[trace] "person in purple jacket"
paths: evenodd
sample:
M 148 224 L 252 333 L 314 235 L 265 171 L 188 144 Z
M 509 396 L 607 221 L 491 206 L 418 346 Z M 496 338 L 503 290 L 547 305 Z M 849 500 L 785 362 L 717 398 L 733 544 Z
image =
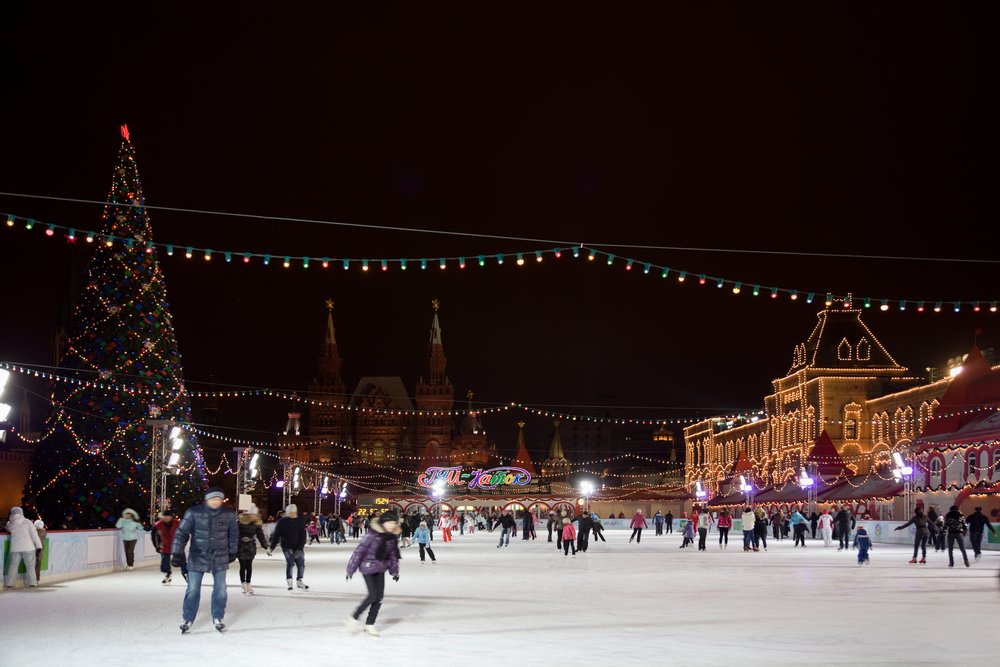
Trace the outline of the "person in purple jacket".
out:
M 399 579 L 399 561 L 400 555 L 397 543 L 397 536 L 400 532 L 398 518 L 395 512 L 390 511 L 371 521 L 370 531 L 356 548 L 347 564 L 347 580 L 351 579 L 355 572 L 361 571 L 368 591 L 367 596 L 347 620 L 348 629 L 354 631 L 358 629 L 360 615 L 368 608 L 368 612 L 363 631 L 366 636 L 376 637 L 380 636 L 374 625 L 384 596 L 385 576 L 387 571 L 397 583 Z

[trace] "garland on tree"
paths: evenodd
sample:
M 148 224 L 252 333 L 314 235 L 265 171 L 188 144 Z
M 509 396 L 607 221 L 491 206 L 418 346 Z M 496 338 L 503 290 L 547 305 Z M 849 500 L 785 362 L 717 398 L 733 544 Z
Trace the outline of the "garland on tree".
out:
M 190 403 L 184 386 L 182 366 L 166 296 L 165 281 L 155 252 L 149 252 L 144 242 L 153 238 L 128 128 L 121 126 L 122 140 L 111 188 L 102 216 L 104 234 L 135 239 L 140 243 L 115 245 L 96 244 L 72 323 L 61 365 L 80 380 L 126 374 L 134 378 L 138 388 L 157 392 L 155 399 L 108 385 L 88 383 L 58 385 L 52 396 L 52 412 L 46 430 L 49 434 L 37 447 L 25 491 L 24 504 L 51 524 L 64 519 L 72 527 L 106 527 L 113 524 L 126 506 L 144 515 L 150 509 L 149 487 L 153 434 L 149 418 L 190 422 Z M 198 500 L 205 485 L 204 462 L 194 441 L 176 473 L 169 476 L 167 494 L 175 509 L 182 511 Z

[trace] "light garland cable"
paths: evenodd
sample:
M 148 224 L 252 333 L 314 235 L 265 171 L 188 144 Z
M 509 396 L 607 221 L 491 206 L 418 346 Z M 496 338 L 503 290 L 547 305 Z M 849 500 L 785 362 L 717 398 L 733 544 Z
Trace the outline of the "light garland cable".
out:
M 355 267 L 366 273 L 374 265 L 386 273 L 392 266 L 404 271 L 409 267 L 418 267 L 423 270 L 435 265 L 442 271 L 453 265 L 463 270 L 472 261 L 482 268 L 492 261 L 499 266 L 510 260 L 519 267 L 526 263 L 525 256 L 534 257 L 537 264 L 547 256 L 561 258 L 564 253 L 571 253 L 575 259 L 585 255 L 590 262 L 599 260 L 609 266 L 620 265 L 630 272 L 637 267 L 644 274 L 656 274 L 665 279 L 673 274 L 681 284 L 689 278 L 701 285 L 714 285 L 720 289 L 730 289 L 735 296 L 747 289 L 754 297 L 766 292 L 773 300 L 781 294 L 792 300 L 812 304 L 819 294 L 827 306 L 840 301 L 851 307 L 854 302 L 854 295 L 768 285 L 757 281 L 733 279 L 654 263 L 650 261 L 617 255 L 591 247 L 576 245 L 570 247 L 538 248 L 517 252 L 495 252 L 463 256 L 387 258 L 314 257 L 232 250 L 222 250 L 109 235 L 53 223 L 46 223 L 10 213 L 5 214 L 7 227 L 14 227 L 20 223 L 25 229 L 44 228 L 47 236 L 54 237 L 57 230 L 64 235 L 68 243 L 75 243 L 81 235 L 89 243 L 100 242 L 112 246 L 122 244 L 130 249 L 138 245 L 150 253 L 161 247 L 170 257 L 179 249 L 188 260 L 198 256 L 208 262 L 220 255 L 227 264 L 235 258 L 245 265 L 258 258 L 266 266 L 273 260 L 287 269 L 294 265 L 305 269 L 318 265 L 325 269 L 335 265 L 347 270 Z M 964 307 L 970 307 L 975 313 L 985 309 L 994 313 L 998 312 L 998 300 L 987 298 L 978 300 L 863 296 L 857 300 L 867 309 L 875 305 L 883 312 L 894 308 L 904 312 L 910 307 L 921 313 L 928 309 L 938 313 L 944 311 L 961 312 Z

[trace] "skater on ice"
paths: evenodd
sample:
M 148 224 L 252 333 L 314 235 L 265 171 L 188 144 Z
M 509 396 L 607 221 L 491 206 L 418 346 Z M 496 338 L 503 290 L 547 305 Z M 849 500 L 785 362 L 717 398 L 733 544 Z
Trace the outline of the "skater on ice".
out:
M 256 544 L 260 544 L 262 549 L 268 551 L 268 545 L 263 531 L 261 518 L 257 506 L 251 504 L 238 520 L 239 539 L 238 556 L 241 587 L 244 594 L 254 595 L 254 591 L 251 584 L 253 564 L 257 551 Z
M 982 512 L 982 507 L 976 507 L 973 514 L 969 515 L 967 519 L 967 523 L 969 530 L 969 536 L 975 559 L 978 562 L 981 558 L 981 544 L 984 533 L 984 529 L 989 529 L 990 533 L 996 535 L 995 531 L 990 521 Z
M 128 570 L 134 569 L 134 555 L 135 547 L 139 534 L 143 531 L 143 527 L 139 520 L 137 512 L 127 507 L 122 513 L 121 517 L 116 522 L 115 527 L 120 530 L 126 559 L 126 565 Z
M 429 532 L 425 525 L 420 524 L 413 535 L 413 539 L 417 544 L 419 548 L 419 554 L 421 563 L 425 562 L 425 552 L 430 558 L 432 563 L 436 563 L 435 555 L 431 547 Z
M 189 576 L 183 602 L 181 631 L 186 634 L 195 620 L 200 603 L 202 579 L 206 573 L 211 573 L 213 580 L 211 603 L 212 621 L 215 629 L 222 633 L 225 629 L 224 618 L 227 604 L 226 575 L 229 565 L 237 559 L 239 540 L 239 532 L 235 513 L 222 506 L 226 494 L 219 487 L 211 487 L 205 492 L 203 504 L 193 506 L 185 514 L 176 532 L 172 547 L 172 565 L 182 567 L 186 561 Z M 186 560 L 184 551 L 190 539 L 190 546 Z
M 958 506 L 952 505 L 949 511 L 944 517 L 944 526 L 947 533 L 947 545 L 949 561 L 949 567 L 954 567 L 954 547 L 956 542 L 960 550 L 966 567 L 970 567 L 970 562 L 964 544 L 964 540 L 967 529 L 964 517 L 958 510 Z
M 823 514 L 819 516 L 818 525 L 819 529 L 824 542 L 824 546 L 828 548 L 828 547 L 832 546 L 833 526 L 834 521 L 833 517 L 829 514 L 829 510 L 824 509 Z
M 160 570 L 164 575 L 161 583 L 165 585 L 172 583 L 172 547 L 179 524 L 172 510 L 165 509 L 159 513 L 159 518 L 154 524 L 152 534 L 153 545 L 161 556 Z M 186 563 L 180 567 L 182 576 L 186 582 L 189 578 Z
M 630 544 L 633 540 L 640 544 L 641 541 L 641 534 L 643 529 L 649 527 L 643 515 L 641 509 L 637 509 L 632 518 L 630 526 L 633 530 L 632 534 L 629 540 Z
M 286 583 L 289 591 L 293 590 L 292 570 L 294 565 L 296 571 L 295 584 L 300 590 L 308 590 L 308 586 L 303 581 L 305 565 L 304 550 L 306 543 L 306 521 L 299 517 L 297 505 L 291 504 L 286 507 L 284 516 L 277 523 L 271 535 L 268 552 L 269 556 L 279 544 L 286 561 Z
M 871 540 L 863 525 L 859 525 L 853 544 L 853 548 L 858 549 L 858 566 L 870 564 L 869 551 L 871 548 Z
M 386 572 L 395 580 L 399 582 L 399 561 L 400 555 L 397 542 L 398 524 L 398 516 L 391 511 L 370 522 L 371 529 L 354 551 L 347 564 L 347 580 L 351 579 L 356 571 L 362 573 L 367 590 L 367 596 L 348 619 L 348 628 L 353 631 L 358 629 L 360 616 L 367 609 L 368 611 L 363 630 L 365 635 L 373 637 L 380 636 L 375 625 L 384 595 Z
M 4 585 L 6 589 L 11 589 L 18 574 L 19 565 L 23 562 L 25 567 L 25 577 L 30 588 L 38 587 L 35 572 L 36 554 L 43 546 L 35 526 L 32 522 L 25 518 L 22 507 L 11 507 L 10 516 L 5 528 L 10 535 L 10 549 L 8 566 L 4 578 Z
M 909 521 L 893 529 L 897 531 L 903 530 L 911 525 L 915 528 L 913 552 L 913 556 L 909 563 L 914 565 L 917 561 L 918 549 L 922 550 L 920 564 L 926 564 L 927 542 L 930 536 L 929 521 L 928 517 L 924 515 L 923 508 L 918 506 L 914 511 L 914 515 Z

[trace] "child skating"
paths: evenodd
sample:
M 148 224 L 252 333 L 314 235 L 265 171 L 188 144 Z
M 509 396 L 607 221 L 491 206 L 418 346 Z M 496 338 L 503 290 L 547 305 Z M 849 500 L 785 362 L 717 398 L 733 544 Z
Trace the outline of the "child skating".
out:
M 413 539 L 419 546 L 420 563 L 425 563 L 425 553 L 429 555 L 432 563 L 436 563 L 435 555 L 430 545 L 430 534 L 427 528 L 421 523 L 413 534 Z
M 863 525 L 859 525 L 855 537 L 853 544 L 854 548 L 858 549 L 858 566 L 870 564 L 869 551 L 871 548 L 871 541 L 869 536 Z
M 365 635 L 378 638 L 379 634 L 374 625 L 384 596 L 385 576 L 387 571 L 397 583 L 399 579 L 399 561 L 400 555 L 397 544 L 398 524 L 398 516 L 393 512 L 387 512 L 378 519 L 373 519 L 370 523 L 370 529 L 352 555 L 347 565 L 347 580 L 351 579 L 355 572 L 361 572 L 367 588 L 367 596 L 347 620 L 348 629 L 353 631 L 358 629 L 360 616 L 367 608 L 368 612 L 363 630 Z

